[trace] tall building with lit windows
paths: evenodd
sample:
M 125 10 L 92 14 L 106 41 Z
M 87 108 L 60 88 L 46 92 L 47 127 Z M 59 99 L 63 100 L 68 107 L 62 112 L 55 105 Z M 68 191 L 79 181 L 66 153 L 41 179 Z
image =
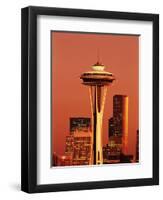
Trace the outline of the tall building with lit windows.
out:
M 121 137 L 122 143 L 122 153 L 126 154 L 127 153 L 128 143 L 128 96 L 126 95 L 114 95 L 113 98 L 113 117 L 109 119 L 109 138 L 113 136 L 117 136 Z
M 71 160 L 70 164 L 71 163 L 73 165 L 88 165 L 92 164 L 92 150 L 93 146 L 91 126 L 91 120 L 90 118 L 82 117 L 77 117 L 75 118 L 70 118 L 70 135 L 66 136 L 66 137 L 65 156 Z
M 89 130 L 89 132 L 83 132 L 79 131 L 81 132 L 75 132 L 74 134 L 74 138 L 73 155 L 73 162 L 72 160 L 73 165 L 90 165 L 92 162 L 92 134 Z

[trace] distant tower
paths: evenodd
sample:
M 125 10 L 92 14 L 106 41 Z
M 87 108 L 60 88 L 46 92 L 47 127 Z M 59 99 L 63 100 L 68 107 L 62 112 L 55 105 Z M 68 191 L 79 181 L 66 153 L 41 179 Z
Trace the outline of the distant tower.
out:
M 107 86 L 109 86 L 115 79 L 112 73 L 105 71 L 105 66 L 103 65 L 98 61 L 95 65 L 92 66 L 92 71 L 89 71 L 82 74 L 80 78 L 83 80 L 83 84 L 87 86 L 89 86 L 90 97 L 92 113 L 93 141 L 93 155 L 94 155 L 93 159 L 93 163 L 96 164 L 103 164 L 103 160 L 102 143 L 102 123 L 104 108 L 105 101 L 107 90 Z
M 139 130 L 137 130 L 136 139 L 136 162 L 139 162 Z

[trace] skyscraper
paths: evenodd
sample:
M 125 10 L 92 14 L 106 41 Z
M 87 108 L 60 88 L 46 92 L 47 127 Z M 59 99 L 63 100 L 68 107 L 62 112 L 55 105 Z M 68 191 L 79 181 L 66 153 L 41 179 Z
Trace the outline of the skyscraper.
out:
M 105 71 L 105 66 L 103 65 L 98 61 L 95 65 L 92 66 L 92 71 L 89 71 L 82 74 L 80 78 L 83 80 L 83 84 L 87 86 L 89 86 L 90 97 L 92 113 L 92 119 L 93 141 L 93 155 L 94 155 L 93 159 L 93 163 L 96 164 L 103 164 L 103 160 L 102 143 L 102 124 L 104 108 L 105 101 L 107 90 L 107 86 L 111 84 L 114 80 L 115 79 L 112 73 Z
M 120 136 L 122 139 L 122 151 L 125 155 L 127 151 L 128 141 L 128 96 L 126 95 L 114 95 L 113 100 L 113 117 L 109 119 L 109 137 L 114 136 Z

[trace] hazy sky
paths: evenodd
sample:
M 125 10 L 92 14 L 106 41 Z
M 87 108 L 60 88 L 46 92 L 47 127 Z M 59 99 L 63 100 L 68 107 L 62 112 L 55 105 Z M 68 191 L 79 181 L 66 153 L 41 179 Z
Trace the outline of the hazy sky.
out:
M 139 109 L 138 100 L 138 87 L 139 89 L 138 81 L 139 65 L 138 67 L 139 59 L 139 36 L 129 35 L 98 34 L 95 34 L 60 32 L 52 32 L 52 107 L 52 147 L 53 151 L 60 155 L 64 154 L 65 148 L 65 138 L 69 133 L 69 117 L 91 117 L 91 109 L 90 105 L 89 92 L 87 87 L 81 84 L 80 76 L 82 73 L 90 70 L 92 65 L 97 62 L 97 52 L 99 48 L 100 58 L 103 64 L 107 66 L 106 71 L 112 72 L 115 75 L 116 79 L 113 84 L 109 86 L 105 104 L 103 126 L 103 142 L 105 145 L 108 141 L 108 119 L 113 115 L 113 96 L 116 94 L 128 95 L 129 99 L 129 142 L 128 153 L 135 154 L 136 131 L 138 128 L 138 107 Z

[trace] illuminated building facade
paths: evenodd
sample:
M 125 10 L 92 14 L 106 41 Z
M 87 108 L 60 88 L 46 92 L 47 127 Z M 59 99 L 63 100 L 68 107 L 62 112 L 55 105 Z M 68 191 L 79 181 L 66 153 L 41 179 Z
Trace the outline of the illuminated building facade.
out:
M 104 159 L 103 163 L 105 164 L 109 164 L 124 163 L 129 163 L 134 162 L 133 155 L 128 154 L 124 154 L 122 151 L 122 137 L 120 136 L 111 136 L 109 143 L 105 146 L 103 148 L 103 155 Z
M 103 147 L 103 163 L 106 164 L 110 164 L 119 163 L 120 161 L 120 157 L 121 149 L 117 148 L 117 147 L 116 145 L 112 145 L 112 146 L 107 144 L 107 145 Z
M 57 166 L 71 166 L 72 164 L 72 160 L 71 156 L 67 156 L 65 155 L 61 156 L 57 155 L 54 151 L 53 156 L 53 164 L 52 165 L 56 167 Z
M 74 148 L 73 150 L 74 143 L 74 139 L 73 135 L 70 135 L 66 136 L 66 144 L 65 151 L 65 155 L 70 156 L 72 157 L 73 155 Z
M 109 139 L 110 141 L 110 137 L 114 136 L 118 136 L 122 138 L 122 151 L 125 155 L 127 153 L 128 141 L 128 96 L 126 95 L 114 95 L 113 100 L 113 117 L 109 119 Z
M 92 113 L 92 120 L 93 140 L 93 163 L 96 164 L 103 164 L 103 160 L 102 141 L 102 125 L 104 108 L 105 100 L 108 86 L 112 83 L 115 79 L 112 73 L 105 71 L 105 66 L 103 65 L 99 62 L 96 63 L 96 64 L 92 66 L 92 71 L 89 71 L 82 74 L 80 78 L 83 80 L 83 84 L 89 87 L 90 96 L 90 100 Z
M 73 165 L 90 165 L 92 162 L 91 157 L 92 159 L 92 133 L 90 132 L 76 132 L 74 135 L 74 145 L 73 149 L 74 147 L 73 154 Z
M 104 164 L 115 163 L 119 163 L 120 161 L 120 156 L 122 148 L 122 137 L 118 135 L 112 135 L 114 136 L 110 136 L 109 139 L 109 143 L 105 146 L 103 148 Z
M 73 132 L 78 131 L 87 132 L 91 130 L 91 120 L 90 118 L 82 117 L 77 117 L 75 118 L 70 118 L 70 133 L 75 133 Z
M 66 140 L 65 155 L 68 160 L 69 158 L 69 163 L 71 163 L 71 165 L 88 165 L 92 164 L 92 145 L 93 143 L 92 138 L 91 123 L 91 119 L 89 118 L 85 118 L 78 117 L 74 118 L 70 118 L 70 135 L 66 136 Z

